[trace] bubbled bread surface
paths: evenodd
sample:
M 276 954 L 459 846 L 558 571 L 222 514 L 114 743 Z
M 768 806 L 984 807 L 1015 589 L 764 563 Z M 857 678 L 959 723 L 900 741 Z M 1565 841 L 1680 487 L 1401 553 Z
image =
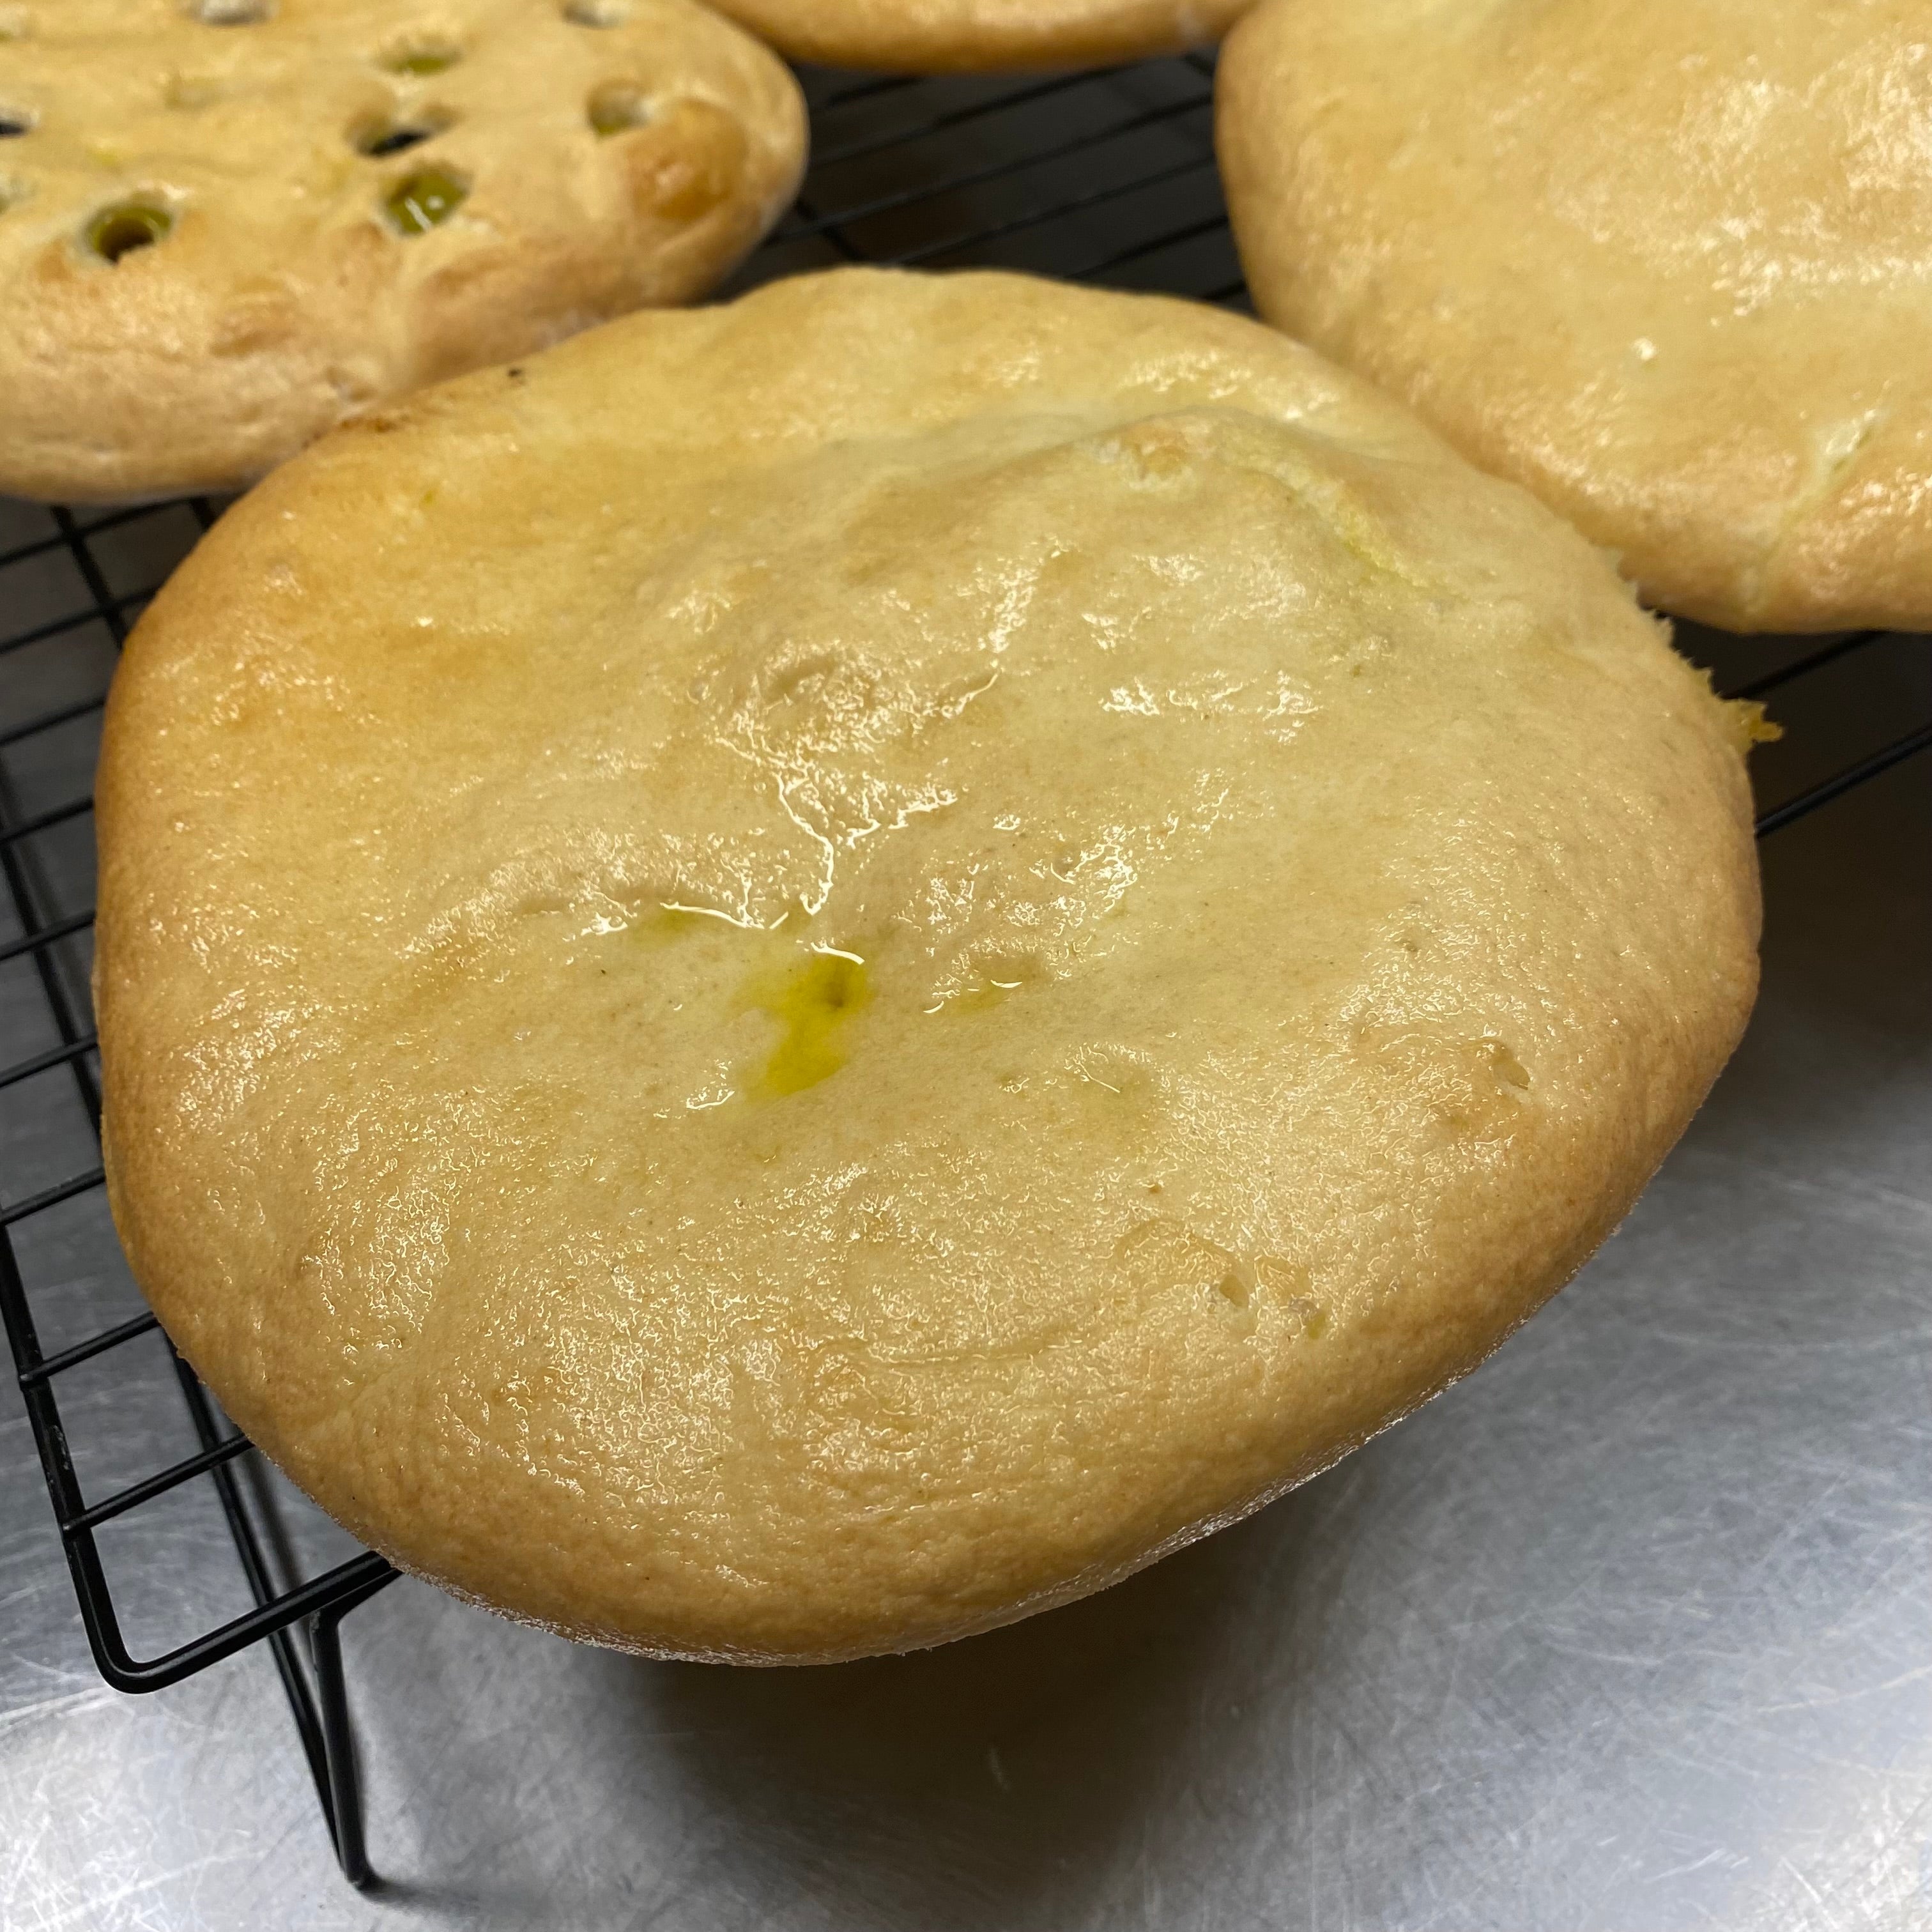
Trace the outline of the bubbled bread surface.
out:
M 692 1656 L 804 1661 L 933 1643 L 1094 1589 L 1308 1476 L 1479 1360 L 1566 1278 L 1629 1206 L 1735 1043 L 1754 990 L 1757 894 L 1738 726 L 1590 548 L 1520 490 L 1472 472 L 1392 404 L 1263 326 L 1202 308 L 986 274 L 936 278 L 848 270 L 779 284 L 725 308 L 638 316 L 334 433 L 230 511 L 143 618 L 112 693 L 101 777 L 98 996 L 112 1200 L 138 1280 L 236 1420 L 335 1516 L 404 1565 L 515 1615 L 610 1644 Z
M 1271 320 L 1404 397 L 1472 460 L 1524 483 L 1620 560 L 1649 601 L 1678 614 L 1742 631 L 1932 626 L 1932 44 L 1921 0 L 1269 0 L 1232 40 L 1219 70 L 1217 142 L 1237 236 L 1258 307 Z

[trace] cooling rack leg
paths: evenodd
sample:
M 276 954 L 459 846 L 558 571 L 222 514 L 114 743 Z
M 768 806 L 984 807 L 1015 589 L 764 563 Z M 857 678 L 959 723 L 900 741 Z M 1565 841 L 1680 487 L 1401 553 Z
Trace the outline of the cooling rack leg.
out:
M 319 1613 L 312 1622 L 311 1640 L 328 1786 L 329 1820 L 339 1863 L 347 1880 L 359 1889 L 367 1889 L 376 1882 L 366 1853 L 362 1791 L 342 1664 L 339 1628 L 340 1612 L 332 1609 Z

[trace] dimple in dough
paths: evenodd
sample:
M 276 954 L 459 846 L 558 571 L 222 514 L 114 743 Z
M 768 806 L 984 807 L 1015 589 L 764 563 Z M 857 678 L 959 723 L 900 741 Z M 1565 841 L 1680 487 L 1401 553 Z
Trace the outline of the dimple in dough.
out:
M 1258 308 L 1269 319 L 1404 397 L 1473 461 L 1525 484 L 1611 551 L 1650 600 L 1681 615 L 1743 631 L 1932 627 L 1932 62 L 1922 0 L 1269 0 L 1232 38 L 1218 71 L 1217 143 L 1236 235 Z
M 804 163 L 802 100 L 784 65 L 746 34 L 689 0 L 34 0 L 0 8 L 0 125 L 18 130 L 0 140 L 0 491 L 76 501 L 240 488 L 356 410 L 462 370 L 524 353 L 633 307 L 689 301 L 735 264 L 790 200 Z
M 1754 994 L 1757 904 L 1742 729 L 1588 546 L 1518 490 L 1471 471 L 1396 406 L 1264 326 L 1208 308 L 988 274 L 934 278 L 852 270 L 783 282 L 724 308 L 642 315 L 428 392 L 329 436 L 229 512 L 143 618 L 112 691 L 100 773 L 98 986 L 111 1200 L 136 1279 L 230 1412 L 299 1484 L 376 1548 L 468 1597 L 583 1638 L 664 1654 L 799 1662 L 933 1644 L 1091 1591 L 1304 1480 L 1478 1360 L 1570 1274 L 1628 1207 L 1730 1051 Z

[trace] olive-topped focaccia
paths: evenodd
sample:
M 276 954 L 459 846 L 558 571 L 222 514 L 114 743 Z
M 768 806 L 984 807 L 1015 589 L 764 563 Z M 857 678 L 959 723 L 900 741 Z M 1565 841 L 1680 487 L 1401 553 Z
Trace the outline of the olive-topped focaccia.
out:
M 799 91 L 782 64 L 735 26 L 689 0 L 13 0 L 0 8 L 0 491 L 66 500 L 108 499 L 242 485 L 349 414 L 430 381 L 527 351 L 634 307 L 686 302 L 704 291 L 755 241 L 790 197 L 802 164 L 806 126 Z

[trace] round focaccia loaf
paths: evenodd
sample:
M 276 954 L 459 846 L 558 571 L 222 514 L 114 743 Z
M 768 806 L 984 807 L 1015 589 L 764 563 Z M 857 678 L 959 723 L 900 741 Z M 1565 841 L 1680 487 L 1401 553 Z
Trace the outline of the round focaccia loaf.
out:
M 782 64 L 728 21 L 686 0 L 36 0 L 0 10 L 0 490 L 74 501 L 240 487 L 358 409 L 440 378 L 525 352 L 636 306 L 685 302 L 703 292 L 749 248 L 790 200 L 802 170 L 806 130 L 800 92 Z
M 1232 39 L 1219 70 L 1218 146 L 1238 241 L 1259 309 L 1272 320 L 1404 397 L 1473 461 L 1526 484 L 1600 542 L 1664 608 L 1738 630 L 1932 626 L 1932 40 L 1923 0 L 1270 0 Z
M 1592 549 L 1521 491 L 1470 470 L 1396 406 L 1263 326 L 1204 308 L 987 274 L 933 278 L 851 270 L 779 284 L 725 308 L 640 316 L 420 395 L 329 436 L 229 512 L 145 616 L 113 688 L 100 772 L 98 998 L 111 1201 L 137 1280 L 231 1414 L 325 1508 L 402 1565 L 514 1615 L 608 1644 L 693 1657 L 804 1661 L 932 1644 L 1091 1591 L 1298 1483 L 1476 1363 L 1560 1284 L 1628 1208 L 1730 1052 L 1753 997 L 1758 903 L 1739 727 Z
M 866 69 L 928 74 L 1083 67 L 1173 53 L 1217 39 L 1252 0 L 716 0 L 719 7 L 792 58 Z

